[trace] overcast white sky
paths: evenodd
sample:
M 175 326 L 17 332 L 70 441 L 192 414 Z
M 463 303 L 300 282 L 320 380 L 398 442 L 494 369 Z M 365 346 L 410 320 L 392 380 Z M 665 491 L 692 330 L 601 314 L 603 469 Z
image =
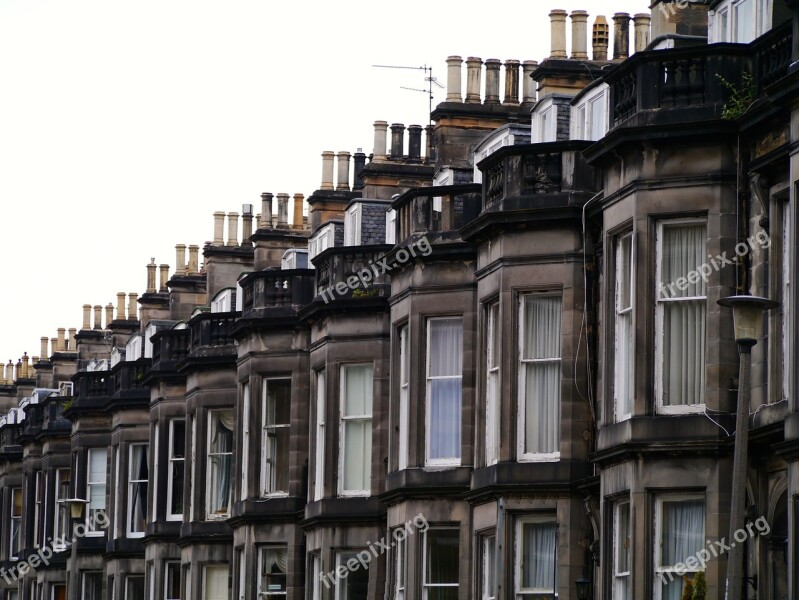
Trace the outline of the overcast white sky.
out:
M 261 191 L 311 194 L 320 185 L 322 150 L 371 151 L 374 120 L 427 124 L 427 96 L 400 87 L 425 87 L 423 72 L 374 69 L 371 64 L 433 65 L 435 75 L 445 84 L 447 55 L 540 61 L 549 54 L 549 9 L 588 9 L 591 23 L 597 14 L 647 12 L 649 0 L 540 1 L 406 0 L 399 2 L 299 2 L 176 0 L 0 0 L 0 245 L 3 277 L 0 298 L 0 361 L 39 354 L 39 336 L 55 337 L 57 327 L 81 327 L 82 304 L 114 304 L 116 291 L 143 293 L 149 257 L 174 266 L 174 244 L 201 244 L 212 238 L 214 210 L 240 211 L 242 202 L 259 206 Z M 439 89 L 434 104 L 445 97 Z

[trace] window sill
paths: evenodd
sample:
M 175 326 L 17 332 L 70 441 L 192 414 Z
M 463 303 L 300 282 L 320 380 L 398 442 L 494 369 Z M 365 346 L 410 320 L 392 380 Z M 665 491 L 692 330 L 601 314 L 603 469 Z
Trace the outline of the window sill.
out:
M 657 406 L 657 414 L 667 416 L 697 414 L 701 414 L 705 412 L 706 408 L 706 404 L 696 404 L 692 405 Z
M 523 463 L 554 462 L 559 462 L 561 457 L 560 456 L 560 451 L 555 453 L 537 454 L 525 454 L 518 457 L 518 462 Z

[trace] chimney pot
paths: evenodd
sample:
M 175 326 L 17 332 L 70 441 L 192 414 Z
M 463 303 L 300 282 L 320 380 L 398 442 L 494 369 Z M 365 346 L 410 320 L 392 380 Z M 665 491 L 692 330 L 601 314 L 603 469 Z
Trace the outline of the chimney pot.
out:
M 366 155 L 359 149 L 353 156 L 353 191 L 359 191 L 363 189 L 364 185 L 363 179 L 361 173 L 366 163 Z
M 571 59 L 588 59 L 587 46 L 587 31 L 588 13 L 583 10 L 575 10 L 570 15 L 572 22 L 572 48 Z
M 249 244 L 253 231 L 253 208 L 252 204 L 244 204 L 242 212 L 242 244 Z
M 217 246 L 224 246 L 224 225 L 225 213 L 222 211 L 217 211 L 213 213 L 214 219 L 214 237 L 212 245 Z
M 167 284 L 169 277 L 169 265 L 165 264 L 161 264 L 159 267 L 160 278 L 159 285 L 159 292 L 167 292 L 168 288 Z
M 462 87 L 461 80 L 461 73 L 463 60 L 461 56 L 449 56 L 446 61 L 448 69 L 447 84 L 447 92 L 446 101 L 459 103 L 463 102 L 461 92 Z
M 346 151 L 342 151 L 337 153 L 336 157 L 338 170 L 337 184 L 336 189 L 338 191 L 350 191 L 349 179 L 350 163 L 351 153 Z
M 386 159 L 387 141 L 387 133 L 388 123 L 385 121 L 374 121 L 374 137 L 373 160 L 382 160 Z
M 335 153 L 332 151 L 324 151 L 322 154 L 322 181 L 320 189 L 323 190 L 333 190 L 334 188 L 333 182 L 334 172 L 334 164 L 333 164 Z
M 522 65 L 523 69 L 522 82 L 523 97 L 522 98 L 522 105 L 526 107 L 530 107 L 536 103 L 537 99 L 537 83 L 532 77 L 533 72 L 538 68 L 539 62 L 532 60 L 525 60 Z
M 427 162 L 433 161 L 435 158 L 434 129 L 433 125 L 429 124 L 425 127 L 426 149 L 426 154 L 425 158 Z
M 83 320 L 82 329 L 91 329 L 91 308 L 92 308 L 90 304 L 83 304 Z M 46 351 L 40 354 L 43 358 L 47 356 Z M 41 339 L 46 339 L 45 337 Z
M 77 341 L 76 337 L 77 333 L 77 329 L 75 328 L 68 329 L 68 333 L 69 351 L 73 352 L 77 352 Z
M 259 228 L 272 228 L 272 206 L 273 194 L 269 193 L 261 193 L 262 206 L 261 215 L 259 226 Z
M 478 57 L 469 57 L 466 59 L 467 71 L 467 79 L 465 103 L 475 103 L 479 104 L 481 101 L 480 93 L 482 69 L 482 59 Z
M 420 125 L 408 125 L 408 138 L 409 140 L 408 155 L 409 160 L 417 162 L 421 162 L 421 155 L 422 135 L 423 127 Z
M 126 294 L 123 292 L 119 292 L 116 294 L 117 300 L 117 320 L 126 320 L 125 307 Z
M 151 262 L 146 266 L 147 270 L 147 284 L 146 293 L 156 293 L 155 283 L 156 267 L 154 258 L 151 258 Z
M 293 197 L 293 229 L 303 229 L 303 211 L 304 195 L 300 193 L 295 193 Z
M 557 59 L 563 59 L 567 58 L 566 47 L 566 23 L 567 11 L 559 9 L 554 9 L 549 14 L 551 25 L 551 49 L 550 58 Z
M 114 308 L 112 303 L 109 302 L 106 306 L 105 309 L 105 313 L 106 325 L 107 329 L 109 325 L 113 320 L 113 312 Z
M 500 86 L 500 69 L 502 64 L 500 60 L 491 58 L 485 61 L 486 73 L 485 93 L 484 104 L 488 105 L 499 104 L 500 100 L 499 92 Z
M 288 228 L 288 206 L 289 194 L 285 193 L 277 193 L 278 217 L 277 228 Z
M 56 350 L 59 352 L 64 352 L 66 349 L 66 344 L 65 340 L 66 328 L 57 328 L 57 343 Z
M 55 338 L 50 338 L 50 350 L 51 350 L 50 354 L 51 356 L 57 352 L 57 338 L 53 337 Z
M 616 13 L 613 18 L 614 22 L 614 47 L 613 56 L 614 60 L 623 60 L 629 57 L 629 30 L 630 14 L 621 12 L 623 13 Z
M 593 60 L 598 61 L 608 61 L 609 35 L 609 26 L 605 16 L 600 15 L 596 17 L 593 27 L 592 43 L 593 47 Z
M 520 62 L 517 60 L 507 60 L 505 63 L 505 93 L 504 104 L 509 105 L 519 105 L 519 72 Z
M 40 338 L 40 354 L 43 360 L 47 360 L 49 356 L 48 347 L 49 338 L 44 336 Z
M 639 13 L 634 15 L 634 51 L 639 52 L 644 51 L 650 42 L 651 34 L 651 15 L 647 13 Z
M 188 264 L 189 274 L 199 274 L 199 245 L 189 245 L 189 259 Z
M 138 308 L 137 304 L 138 294 L 136 293 L 128 293 L 128 320 L 138 320 Z
M 228 235 L 227 246 L 238 246 L 238 230 L 239 226 L 238 219 L 239 216 L 237 212 L 231 212 L 227 214 L 228 220 Z
M 185 244 L 177 244 L 175 248 L 176 248 L 176 275 L 185 275 L 187 271 L 186 268 L 186 248 Z
M 405 128 L 404 124 L 396 123 L 391 125 L 391 158 L 400 158 L 404 156 L 404 132 Z
M 93 306 L 94 318 L 94 330 L 102 330 L 102 306 L 98 305 Z

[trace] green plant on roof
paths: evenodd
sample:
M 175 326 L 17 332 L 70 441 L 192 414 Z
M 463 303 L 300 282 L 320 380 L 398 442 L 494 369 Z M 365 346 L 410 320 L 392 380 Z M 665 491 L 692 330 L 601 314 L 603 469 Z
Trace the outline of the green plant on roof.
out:
M 754 80 L 751 74 L 743 71 L 742 78 L 742 83 L 739 88 L 719 74 L 715 74 L 721 84 L 731 92 L 731 96 L 729 101 L 722 106 L 722 118 L 726 120 L 736 120 L 748 111 L 751 106 L 755 101 L 756 91 Z

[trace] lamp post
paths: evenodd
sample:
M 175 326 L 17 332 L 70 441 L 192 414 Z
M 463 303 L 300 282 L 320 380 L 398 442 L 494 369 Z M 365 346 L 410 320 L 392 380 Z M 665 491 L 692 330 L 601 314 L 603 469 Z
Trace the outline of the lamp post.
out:
M 739 365 L 739 380 L 733 466 L 732 493 L 730 519 L 726 593 L 726 600 L 742 600 L 744 583 L 743 574 L 743 543 L 735 542 L 735 533 L 745 527 L 745 497 L 748 443 L 749 410 L 751 390 L 751 348 L 757 343 L 757 339 L 762 330 L 764 311 L 777 307 L 779 303 L 760 297 L 745 295 L 738 295 L 718 300 L 719 305 L 733 309 L 735 339 L 738 345 L 740 358 Z
M 87 500 L 76 498 L 71 498 L 60 501 L 65 503 L 69 506 L 70 514 L 71 518 L 77 521 L 82 519 L 85 506 L 89 503 Z

